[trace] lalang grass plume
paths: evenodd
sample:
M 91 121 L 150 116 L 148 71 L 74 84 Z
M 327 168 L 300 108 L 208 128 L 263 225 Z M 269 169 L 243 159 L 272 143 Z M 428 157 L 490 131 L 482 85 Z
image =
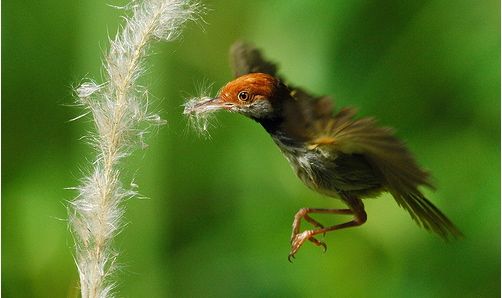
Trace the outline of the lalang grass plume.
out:
M 76 90 L 79 104 L 85 108 L 92 117 L 95 133 L 88 138 L 97 153 L 88 176 L 83 178 L 80 186 L 73 188 L 78 191 L 78 196 L 69 204 L 69 220 L 75 243 L 75 260 L 78 270 L 82 297 L 108 297 L 115 287 L 111 276 L 116 267 L 118 254 L 112 247 L 112 240 L 122 227 L 123 209 L 121 205 L 124 199 L 135 196 L 136 192 L 123 186 L 118 164 L 143 142 L 143 137 L 152 127 L 164 124 L 160 116 L 149 111 L 148 91 L 137 83 L 138 79 L 144 72 L 145 59 L 151 43 L 155 41 L 172 41 L 180 36 L 183 25 L 188 21 L 196 21 L 202 11 L 202 7 L 197 1 L 169 0 L 132 1 L 128 7 L 132 15 L 127 18 L 123 29 L 111 42 L 109 51 L 103 62 L 106 78 L 102 84 L 91 80 L 84 82 Z

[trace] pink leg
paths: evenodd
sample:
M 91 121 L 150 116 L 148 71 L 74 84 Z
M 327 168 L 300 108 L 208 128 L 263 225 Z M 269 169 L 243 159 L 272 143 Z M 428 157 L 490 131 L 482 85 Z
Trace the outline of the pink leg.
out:
M 326 244 L 314 238 L 315 235 L 324 234 L 327 232 L 349 227 L 358 226 L 362 224 L 366 221 L 366 214 L 362 202 L 358 201 L 354 209 L 329 209 L 307 208 L 303 208 L 296 213 L 293 223 L 293 227 L 291 239 L 291 243 L 292 247 L 288 257 L 289 262 L 291 260 L 305 241 L 309 240 L 317 246 L 322 246 L 326 250 Z M 354 215 L 354 219 L 351 221 L 326 228 L 307 214 L 311 213 L 326 214 L 343 214 L 347 215 L 350 214 Z M 314 226 L 319 229 L 307 230 L 301 233 L 300 232 L 301 222 L 302 218 Z

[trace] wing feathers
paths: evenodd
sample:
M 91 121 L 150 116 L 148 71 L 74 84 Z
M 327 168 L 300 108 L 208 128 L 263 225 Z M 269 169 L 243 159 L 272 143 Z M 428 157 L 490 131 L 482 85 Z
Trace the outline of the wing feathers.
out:
M 356 120 L 352 119 L 353 113 L 343 110 L 324 126 L 332 132 L 325 130 L 319 133 L 328 134 L 333 138 L 332 149 L 348 154 L 356 153 L 365 156 L 368 161 L 381 175 L 385 181 L 385 185 L 400 206 L 407 210 L 413 219 L 420 225 L 426 229 L 434 232 L 446 239 L 450 236 L 461 237 L 461 233 L 448 218 L 421 193 L 418 187 L 424 185 L 432 188 L 429 174 L 419 167 L 403 143 L 393 135 L 393 130 L 389 128 L 378 127 L 375 120 L 371 118 L 364 118 Z

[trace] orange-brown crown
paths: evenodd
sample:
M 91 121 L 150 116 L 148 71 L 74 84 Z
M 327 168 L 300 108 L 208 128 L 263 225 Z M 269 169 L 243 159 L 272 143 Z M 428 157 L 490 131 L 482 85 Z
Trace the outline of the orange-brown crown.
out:
M 278 79 L 270 75 L 263 73 L 251 73 L 237 78 L 234 80 L 226 84 L 219 92 L 219 97 L 222 101 L 235 104 L 236 105 L 246 105 L 252 102 L 260 100 L 269 100 L 273 99 L 280 84 Z

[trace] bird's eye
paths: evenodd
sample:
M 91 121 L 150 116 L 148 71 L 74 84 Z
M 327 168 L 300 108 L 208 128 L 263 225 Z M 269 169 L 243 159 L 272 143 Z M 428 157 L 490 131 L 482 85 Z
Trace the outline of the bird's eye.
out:
M 250 96 L 248 92 L 246 91 L 242 91 L 238 93 L 238 96 L 239 100 L 244 101 L 248 101 L 250 98 Z

